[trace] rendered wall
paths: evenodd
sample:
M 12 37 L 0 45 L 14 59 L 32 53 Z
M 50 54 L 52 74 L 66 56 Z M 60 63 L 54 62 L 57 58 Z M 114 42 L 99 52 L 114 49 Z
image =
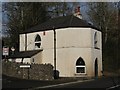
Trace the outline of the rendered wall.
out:
M 98 69 L 99 75 L 101 75 L 102 65 L 102 51 L 101 36 L 101 32 L 97 31 L 93 29 L 87 28 L 64 28 L 62 29 L 56 30 L 56 34 L 57 52 L 57 69 L 60 70 L 60 76 L 72 77 L 73 76 L 94 76 L 94 68 L 95 68 L 94 64 L 96 57 L 98 60 Z M 42 57 L 42 61 L 39 62 L 42 63 L 52 63 L 50 64 L 54 65 L 54 50 L 53 52 L 54 44 L 54 39 L 53 30 L 49 30 L 51 31 L 45 31 L 45 35 L 41 32 L 28 33 L 27 36 L 27 50 L 35 50 L 34 43 L 35 38 L 36 34 L 39 34 L 41 37 L 41 48 L 39 49 L 43 49 L 42 54 L 43 55 L 37 55 Z M 83 58 L 84 62 L 85 60 L 86 68 L 86 74 L 84 75 L 79 75 L 75 73 L 75 66 L 76 62 L 79 57 Z M 98 40 L 98 47 L 100 48 L 99 50 L 94 48 L 94 36 L 95 32 L 97 32 Z M 24 46 L 24 43 L 23 45 L 21 44 L 20 50 L 25 50 L 21 48 L 25 47 Z M 24 38 L 24 34 L 20 35 L 23 36 L 20 38 Z M 23 41 L 25 40 L 21 39 L 19 40 L 23 40 Z M 40 58 L 39 56 L 38 58 Z
M 31 60 L 31 63 L 42 64 L 42 52 L 39 52 L 39 53 L 33 56 L 32 56 L 30 60 Z M 33 61 L 33 59 L 34 59 L 34 60 Z
M 81 28 L 80 30 L 79 28 L 67 28 L 66 30 L 65 29 L 61 29 L 56 31 L 57 34 L 56 36 L 58 37 L 56 39 L 57 40 L 57 52 L 56 53 L 57 53 L 57 59 L 56 60 L 57 60 L 57 69 L 60 71 L 60 76 L 63 76 L 63 77 L 73 77 L 73 76 L 89 76 L 89 77 L 92 77 L 94 75 L 94 69 L 93 69 L 94 67 L 93 67 L 93 60 L 94 58 L 92 57 L 92 54 L 94 55 L 95 53 L 94 54 L 92 53 L 92 50 L 94 50 L 93 43 L 92 43 L 93 41 L 92 41 L 92 32 L 91 32 L 92 30 L 88 28 Z M 43 63 L 52 63 L 52 65 L 54 65 L 54 54 L 53 54 L 55 52 L 53 51 L 53 47 L 52 47 L 53 46 L 53 41 L 51 41 L 50 47 L 49 44 L 47 44 L 49 41 L 48 42 L 44 42 L 44 41 L 47 41 L 47 38 L 51 38 L 53 40 L 53 32 L 50 32 L 48 37 L 46 36 L 47 38 L 44 39 L 44 41 L 43 41 L 44 43 L 43 42 L 44 50 L 43 50 Z M 75 70 L 76 68 L 75 65 L 76 65 L 76 62 L 79 57 L 82 57 L 84 60 L 86 65 L 86 74 L 83 75 L 80 75 L 75 73 L 76 70 Z M 52 34 L 50 35 L 50 34 Z M 51 36 L 49 37 L 49 36 Z M 99 58 L 99 57 L 98 58 Z
M 91 36 L 90 28 L 66 28 L 62 29 L 56 30 L 57 36 L 56 34 L 57 40 L 57 46 L 58 48 L 73 47 L 90 47 L 92 46 L 90 38 Z M 53 46 L 53 40 L 54 42 L 53 37 L 54 37 L 53 34 L 53 30 L 49 30 L 51 31 L 45 31 L 45 33 L 47 34 L 43 35 L 43 32 L 39 32 L 29 33 L 27 35 L 27 50 L 35 50 L 34 43 L 35 37 L 38 33 L 41 37 L 41 48 L 44 49 L 49 49 L 53 48 L 54 44 Z M 20 51 L 24 51 L 25 49 L 24 50 L 25 46 L 25 34 L 21 34 L 20 37 Z
M 93 66 L 92 64 L 93 68 L 93 72 L 94 71 L 93 75 L 94 77 L 95 69 L 95 61 L 97 58 L 98 66 L 98 76 L 101 76 L 102 74 L 101 70 L 102 71 L 103 70 L 102 63 L 102 33 L 101 32 L 94 29 L 91 29 L 92 36 L 91 41 L 92 39 L 92 44 L 93 48 L 92 52 L 92 56 L 93 60 L 92 58 L 93 62 Z M 98 49 L 95 49 L 94 46 L 94 36 L 95 32 L 97 32 L 97 36 L 98 44 L 97 43 Z

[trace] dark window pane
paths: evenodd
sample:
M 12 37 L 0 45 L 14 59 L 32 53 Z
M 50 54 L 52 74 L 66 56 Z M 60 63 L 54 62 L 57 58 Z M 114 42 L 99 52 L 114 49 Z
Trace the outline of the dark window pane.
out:
M 35 43 L 37 41 L 41 41 L 41 39 L 39 35 L 37 35 L 35 39 Z
M 34 57 L 32 61 L 33 63 L 34 61 Z
M 85 63 L 83 59 L 81 58 L 79 58 L 76 63 L 77 67 L 79 65 L 85 65 Z
M 94 43 L 95 49 L 97 46 L 97 42 L 98 44 L 97 37 L 97 32 L 95 32 L 94 39 Z
M 35 40 L 35 48 L 40 48 L 41 42 L 40 43 L 41 39 L 40 35 L 37 34 Z
M 77 73 L 85 73 L 85 67 L 77 67 L 76 71 L 77 69 Z
M 41 43 L 35 43 L 35 47 L 38 48 L 40 48 Z

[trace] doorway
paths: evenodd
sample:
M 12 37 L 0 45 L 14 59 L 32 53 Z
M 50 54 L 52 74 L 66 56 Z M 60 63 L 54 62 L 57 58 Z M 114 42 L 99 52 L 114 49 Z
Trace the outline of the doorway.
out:
M 95 62 L 95 77 L 98 77 L 98 59 L 96 57 Z

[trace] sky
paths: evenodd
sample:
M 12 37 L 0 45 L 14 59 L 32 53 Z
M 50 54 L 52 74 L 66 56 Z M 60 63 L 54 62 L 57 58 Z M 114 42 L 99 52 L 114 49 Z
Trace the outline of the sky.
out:
M 57 1 L 58 2 L 80 2 L 81 12 L 82 16 L 83 14 L 83 19 L 88 20 L 87 17 L 86 13 L 87 9 L 87 5 L 86 2 L 105 2 L 106 1 L 111 2 L 109 1 L 114 2 L 115 1 L 116 2 L 120 0 L 0 0 L 0 26 L 1 26 L 0 29 L 0 36 L 1 38 L 1 34 L 2 34 L 5 32 L 2 33 L 2 11 L 1 12 L 2 7 L 2 3 L 1 2 L 49 2 L 47 1 L 52 2 L 50 1 L 55 2 Z M 7 18 L 3 18 L 5 21 L 6 19 Z
M 82 3 L 81 1 L 80 5 L 81 9 L 81 14 L 83 15 L 83 19 L 85 19 L 87 17 L 85 13 L 87 13 L 85 11 L 87 10 L 86 5 L 86 3 Z M 7 21 L 6 17 L 4 13 L 0 12 L 0 17 L 2 18 L 3 13 L 4 14 L 3 21 L 1 19 L 2 24 L 4 24 L 4 20 L 6 22 Z M 2 33 L 2 35 L 6 36 L 4 35 L 6 34 L 7 35 L 5 31 L 5 29 L 8 29 L 4 26 L 1 27 L 4 29 L 0 29 Z

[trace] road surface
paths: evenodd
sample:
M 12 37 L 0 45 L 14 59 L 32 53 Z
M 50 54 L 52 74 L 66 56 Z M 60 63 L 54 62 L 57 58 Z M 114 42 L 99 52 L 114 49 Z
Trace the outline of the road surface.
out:
M 16 79 L 6 78 L 7 77 L 3 78 L 2 82 L 3 82 L 2 86 L 3 90 L 5 89 L 9 90 L 7 89 L 17 88 L 17 90 L 19 89 L 22 90 L 20 89 L 35 90 L 39 90 L 43 88 L 84 88 L 88 89 L 87 88 L 91 90 L 91 89 L 95 88 L 99 88 L 103 89 L 102 88 L 106 90 L 120 90 L 120 77 L 107 77 L 97 78 L 85 80 L 79 80 L 71 81 L 67 81 L 67 82 L 63 80 L 59 80 L 47 81 L 42 81 L 28 80 L 24 80 Z
M 114 90 L 112 89 L 116 90 L 120 90 L 120 77 L 102 77 L 104 78 L 99 78 L 88 80 L 81 82 L 83 81 L 79 81 L 71 83 L 72 82 L 68 83 L 55 85 L 44 86 L 42 87 L 38 87 L 35 89 L 46 88 L 83 88 L 88 89 L 86 88 L 91 89 L 93 89 L 98 88 L 108 90 Z

